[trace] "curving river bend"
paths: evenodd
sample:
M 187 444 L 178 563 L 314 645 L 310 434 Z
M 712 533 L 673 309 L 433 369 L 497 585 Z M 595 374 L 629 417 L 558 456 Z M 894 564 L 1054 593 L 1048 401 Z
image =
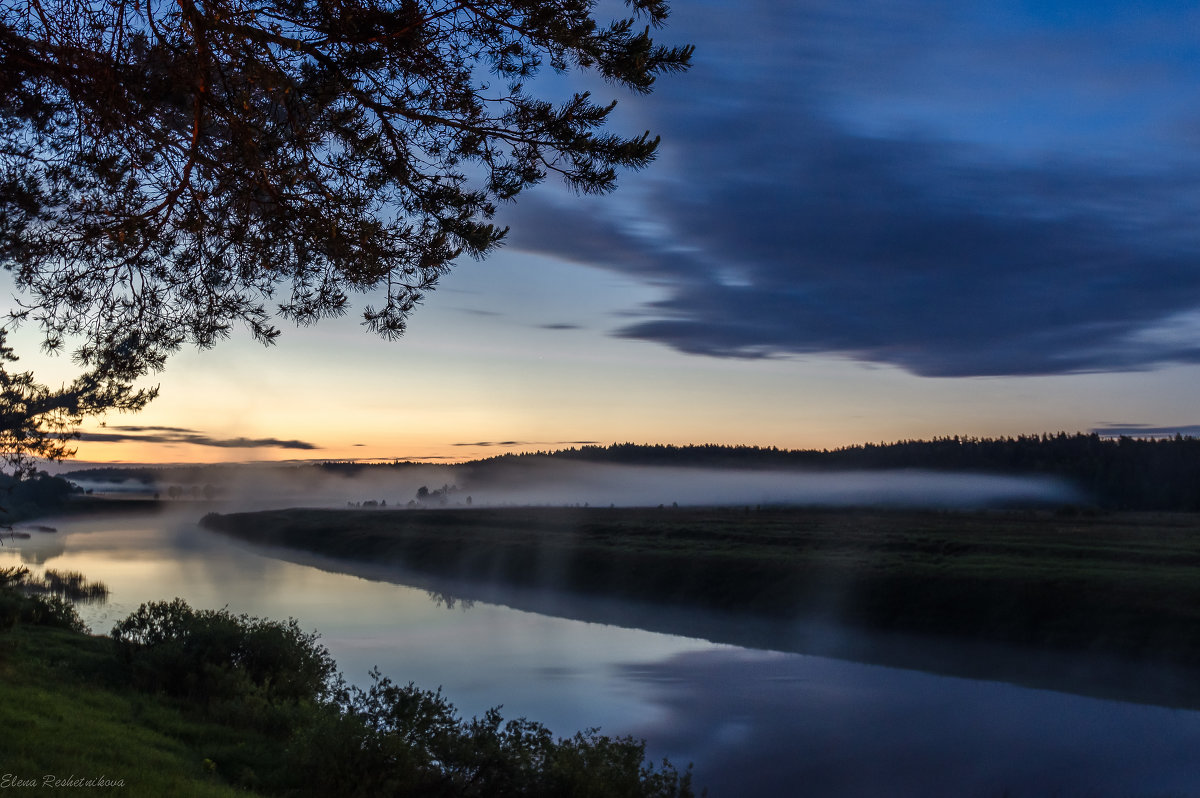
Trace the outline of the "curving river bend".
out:
M 505 717 L 528 716 L 564 736 L 586 727 L 645 738 L 650 758 L 670 757 L 679 767 L 694 761 L 696 782 L 716 798 L 789 795 L 822 796 L 1177 796 L 1200 795 L 1200 712 L 1122 702 L 807 655 L 715 644 L 702 639 L 573 620 L 481 602 L 463 602 L 419 588 L 340 572 L 340 564 L 309 558 L 306 564 L 200 529 L 193 515 L 113 515 L 48 520 L 58 533 L 32 531 L 30 539 L 6 540 L 0 550 L 0 567 L 18 563 L 82 572 L 113 590 L 108 604 L 81 608 L 86 621 L 100 634 L 143 602 L 181 596 L 197 607 L 223 607 L 253 615 L 297 618 L 305 629 L 318 629 L 348 680 L 362 685 L 373 665 L 396 681 L 438 687 L 468 717 L 502 703 Z

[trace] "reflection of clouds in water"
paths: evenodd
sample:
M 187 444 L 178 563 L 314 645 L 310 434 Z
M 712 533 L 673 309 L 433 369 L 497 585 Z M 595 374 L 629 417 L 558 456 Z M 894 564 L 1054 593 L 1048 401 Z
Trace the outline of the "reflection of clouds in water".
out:
M 467 717 L 503 703 L 506 717 L 526 716 L 544 723 L 556 733 L 568 735 L 583 727 L 600 726 L 608 733 L 625 733 L 630 726 L 655 719 L 644 689 L 613 674 L 610 666 L 637 656 L 657 658 L 707 644 L 676 637 L 556 618 L 478 601 L 468 611 L 453 590 L 442 593 L 455 599 L 453 611 L 437 606 L 425 589 L 367 579 L 338 571 L 346 565 L 312 556 L 316 567 L 278 559 L 284 552 L 244 543 L 197 527 L 195 511 L 190 515 L 134 515 L 62 519 L 59 540 L 67 547 L 56 567 L 80 571 L 109 585 L 113 592 L 109 605 L 85 608 L 84 619 L 97 632 L 104 633 L 143 602 L 182 597 L 195 607 L 218 608 L 281 619 L 295 615 L 304 629 L 318 631 L 349 681 L 362 685 L 373 665 L 400 682 L 411 680 L 426 688 L 441 686 Z
M 1107 796 L 1187 793 L 1200 784 L 1200 713 L 1108 701 L 814 657 L 739 650 L 712 650 L 680 654 L 658 663 L 623 667 L 626 677 L 650 684 L 660 718 L 633 730 L 678 763 L 695 762 L 697 782 L 715 796 L 804 794 L 810 796 L 949 795 L 1049 794 Z
M 64 544 L 58 541 L 48 543 L 31 545 L 19 545 L 13 547 L 17 552 L 22 563 L 28 565 L 43 566 L 55 558 L 64 554 L 66 549 Z M 25 543 L 25 541 L 18 541 L 18 543 Z
M 65 552 L 65 544 L 63 538 L 51 527 L 39 524 L 20 524 L 11 531 L 0 530 L 0 567 L 9 560 L 15 565 L 17 561 L 24 565 L 41 566 Z
M 113 588 L 113 601 L 87 620 L 102 634 L 141 602 L 181 595 L 194 605 L 279 618 L 296 615 L 304 628 L 320 630 L 348 679 L 361 682 L 373 664 L 398 680 L 444 689 L 467 716 L 504 703 L 506 717 L 529 716 L 561 735 L 598 724 L 604 733 L 646 737 L 652 759 L 667 755 L 680 766 L 696 762 L 698 785 L 710 787 L 713 798 L 789 795 L 826 796 L 935 795 L 998 796 L 1005 787 L 1017 795 L 1116 796 L 1192 794 L 1200 776 L 1193 754 L 1200 746 L 1200 714 L 1110 702 L 815 657 L 757 651 L 509 609 L 481 601 L 467 613 L 437 608 L 421 590 L 279 560 L 268 549 L 257 549 L 195 527 L 193 516 L 130 516 L 62 520 L 59 535 L 45 535 L 40 542 L 66 548 L 52 567 L 81 571 Z M 827 651 L 844 651 L 838 632 L 822 629 L 792 630 Z M 17 560 L 17 553 L 0 550 L 0 566 Z
M 167 600 L 182 595 L 196 606 L 219 607 L 230 601 L 260 603 L 278 589 L 278 573 L 284 568 L 278 560 L 253 552 L 239 542 L 210 533 L 197 525 L 199 514 L 194 507 L 183 511 L 156 513 L 143 512 L 64 517 L 52 522 L 60 528 L 57 534 L 34 535 L 11 549 L 24 563 L 76 570 L 119 589 L 107 606 L 81 608 L 81 614 L 92 629 L 102 633 L 145 601 Z M 2 559 L 7 548 L 0 550 Z

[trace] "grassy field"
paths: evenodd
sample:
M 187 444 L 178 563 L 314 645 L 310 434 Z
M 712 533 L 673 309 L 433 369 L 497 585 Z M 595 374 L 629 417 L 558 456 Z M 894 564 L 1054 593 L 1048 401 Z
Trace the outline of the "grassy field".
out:
M 818 617 L 872 629 L 934 634 L 1132 657 L 1190 667 L 1200 666 L 1200 514 L 1069 514 L 1040 511 L 937 512 L 740 508 L 691 509 L 561 508 L 405 510 L 293 510 L 207 516 L 205 525 L 256 543 L 286 546 L 337 558 L 400 565 L 415 572 L 462 580 L 481 580 L 779 618 Z
M 18 795 L 56 789 L 62 792 L 154 798 L 174 795 L 201 798 L 245 798 L 255 793 L 227 786 L 219 771 L 234 768 L 245 778 L 259 753 L 254 735 L 197 720 L 171 702 L 132 689 L 120 673 L 111 640 L 66 630 L 23 625 L 0 635 L 0 726 L 4 731 L 4 748 L 0 776 L 10 779 L 3 787 Z M 44 781 L 47 777 L 60 783 L 53 787 Z

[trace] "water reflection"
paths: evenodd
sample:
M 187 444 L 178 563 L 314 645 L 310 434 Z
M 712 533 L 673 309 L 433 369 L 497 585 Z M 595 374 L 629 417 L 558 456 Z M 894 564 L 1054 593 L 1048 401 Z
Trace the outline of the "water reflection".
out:
M 647 738 L 649 755 L 697 765 L 697 779 L 715 797 L 790 795 L 825 796 L 927 795 L 984 796 L 1127 796 L 1194 794 L 1200 790 L 1200 714 L 855 663 L 824 657 L 759 651 L 679 636 L 516 610 L 427 585 L 409 587 L 281 560 L 269 552 L 201 530 L 188 515 L 59 520 L 59 532 L 3 543 L 0 566 L 35 561 L 105 582 L 112 590 L 109 604 L 80 608 L 85 620 L 102 633 L 144 601 L 183 597 L 194 605 L 278 618 L 296 617 L 305 629 L 318 629 L 349 680 L 362 684 L 375 664 L 395 680 L 443 689 L 468 717 L 502 703 L 506 717 L 527 716 L 564 735 L 586 727 Z
M 658 662 L 625 665 L 625 676 L 651 686 L 662 713 L 657 721 L 636 727 L 635 732 L 696 761 L 698 779 L 718 795 L 880 796 L 884 795 L 959 796 L 1133 796 L 1194 795 L 1200 787 L 1200 713 L 1116 702 L 800 655 L 735 650 L 684 653 Z
M 715 647 L 711 643 L 638 630 L 576 622 L 480 603 L 463 613 L 464 602 L 455 594 L 442 592 L 440 607 L 424 589 L 380 582 L 279 560 L 251 547 L 200 529 L 192 517 L 164 515 L 59 520 L 59 552 L 44 558 L 52 567 L 79 571 L 108 585 L 112 592 L 106 606 L 80 608 L 80 614 L 93 629 L 102 634 L 144 602 L 182 597 L 196 607 L 229 608 L 232 612 L 277 618 L 296 617 L 304 629 L 317 629 L 349 681 L 363 685 L 372 666 L 399 682 L 413 681 L 427 688 L 442 686 L 451 699 L 468 717 L 502 703 L 506 717 L 528 716 L 564 734 L 592 725 L 617 733 L 657 712 L 645 689 L 620 677 L 614 665 L 631 657 L 663 658 L 679 652 Z M 30 554 L 29 550 L 0 547 L 0 567 Z M 544 667 L 559 668 L 571 678 L 547 679 L 538 673 Z M 455 612 L 446 612 L 447 599 L 452 599 Z

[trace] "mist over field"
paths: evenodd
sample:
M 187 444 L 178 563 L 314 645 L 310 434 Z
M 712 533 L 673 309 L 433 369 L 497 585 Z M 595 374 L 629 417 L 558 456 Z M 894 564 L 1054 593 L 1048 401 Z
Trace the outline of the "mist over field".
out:
M 1075 492 L 1063 482 L 1044 478 L 948 473 L 919 470 L 810 472 L 623 466 L 618 465 L 548 462 L 500 471 L 475 490 L 474 500 L 490 504 L 540 504 L 583 503 L 624 506 L 764 504 L 971 507 L 1024 502 L 1053 503 L 1076 500 Z
M 139 482 L 107 483 L 76 477 L 76 484 L 102 492 L 156 491 L 164 498 L 200 498 L 209 497 L 238 509 L 265 509 L 300 506 L 333 507 L 369 502 L 402 507 L 417 499 L 422 487 L 428 491 L 419 506 L 550 506 L 575 505 L 633 507 L 677 504 L 681 506 L 788 504 L 792 505 L 968 508 L 1026 504 L 1056 504 L 1082 501 L 1082 495 L 1065 481 L 1054 478 L 913 470 L 810 471 L 726 469 L 596 464 L 537 458 L 518 464 L 480 466 L 408 465 L 350 468 L 229 466 L 199 471 L 192 481 L 172 481 L 168 472 L 151 485 Z

